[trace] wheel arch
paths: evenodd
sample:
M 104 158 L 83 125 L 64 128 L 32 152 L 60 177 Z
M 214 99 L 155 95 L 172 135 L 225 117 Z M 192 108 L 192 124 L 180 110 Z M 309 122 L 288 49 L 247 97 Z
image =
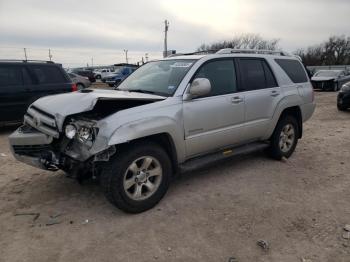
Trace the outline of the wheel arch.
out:
M 174 171 L 177 172 L 178 168 L 178 163 L 177 151 L 174 140 L 173 139 L 169 133 L 163 132 L 165 133 L 160 133 L 146 136 L 134 139 L 130 141 L 115 145 L 118 153 L 118 149 L 122 150 L 122 149 L 132 145 L 135 144 L 139 143 L 143 141 L 150 141 L 157 144 L 163 148 L 165 150 L 169 157 Z

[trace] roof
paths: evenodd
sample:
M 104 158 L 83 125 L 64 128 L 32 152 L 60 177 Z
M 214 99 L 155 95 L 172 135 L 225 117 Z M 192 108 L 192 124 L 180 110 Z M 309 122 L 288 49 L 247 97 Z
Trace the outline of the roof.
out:
M 193 59 L 197 60 L 207 56 L 214 57 L 219 57 L 223 55 L 240 56 L 263 57 L 267 56 L 272 57 L 276 57 L 280 58 L 284 57 L 287 58 L 292 58 L 300 60 L 298 57 L 282 51 L 280 50 L 276 51 L 272 50 L 268 50 L 246 49 L 238 49 L 224 48 L 226 49 L 216 50 L 218 51 L 212 50 L 195 52 L 191 53 L 179 54 L 172 55 L 164 59 L 166 60 L 181 59 Z

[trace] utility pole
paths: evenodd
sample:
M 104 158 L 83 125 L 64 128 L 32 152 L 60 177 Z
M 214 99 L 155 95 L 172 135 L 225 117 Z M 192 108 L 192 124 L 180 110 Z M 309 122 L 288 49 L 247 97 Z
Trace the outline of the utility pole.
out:
M 149 58 L 148 56 L 148 53 L 145 53 L 145 59 L 147 63 Z
M 165 26 L 164 34 L 165 32 L 164 39 L 164 50 L 163 57 L 166 57 L 167 55 L 167 34 L 169 27 L 169 21 L 165 20 L 164 22 Z
M 126 60 L 127 65 L 128 63 L 128 50 L 126 49 L 124 49 Z
M 50 48 L 49 51 L 49 60 L 52 61 L 52 56 Z
M 26 59 L 27 61 L 27 55 L 26 48 L 24 48 L 25 61 Z
M 91 59 L 92 68 L 94 66 L 93 61 L 93 56 Z

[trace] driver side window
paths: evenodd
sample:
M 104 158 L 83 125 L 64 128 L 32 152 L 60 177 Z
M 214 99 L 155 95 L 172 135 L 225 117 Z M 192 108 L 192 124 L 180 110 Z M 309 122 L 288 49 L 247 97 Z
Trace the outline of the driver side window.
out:
M 228 94 L 237 92 L 237 82 L 234 63 L 232 59 L 228 59 L 224 60 L 217 60 L 208 62 L 203 65 L 196 73 L 193 79 L 200 78 L 206 78 L 210 81 L 211 85 L 211 92 L 206 96 L 214 96 Z

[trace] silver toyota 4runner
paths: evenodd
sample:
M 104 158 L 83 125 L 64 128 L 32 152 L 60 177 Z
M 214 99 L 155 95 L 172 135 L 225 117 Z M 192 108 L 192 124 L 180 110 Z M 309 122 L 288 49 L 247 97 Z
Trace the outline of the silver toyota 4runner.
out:
M 200 55 L 193 54 L 177 56 L 147 63 L 138 69 L 120 84 L 117 90 L 103 90 L 87 89 L 68 94 L 55 95 L 42 98 L 31 104 L 24 117 L 24 125 L 8 137 L 14 155 L 18 160 L 33 166 L 52 171 L 60 169 L 79 179 L 90 177 L 99 179 L 107 197 L 112 203 L 122 210 L 135 213 L 144 211 L 151 208 L 159 202 L 166 192 L 173 175 L 186 168 L 195 168 L 210 161 L 268 147 L 271 157 L 278 159 L 290 157 L 302 135 L 303 123 L 311 117 L 315 107 L 313 90 L 305 70 L 298 58 L 281 52 L 223 49 L 214 54 Z

